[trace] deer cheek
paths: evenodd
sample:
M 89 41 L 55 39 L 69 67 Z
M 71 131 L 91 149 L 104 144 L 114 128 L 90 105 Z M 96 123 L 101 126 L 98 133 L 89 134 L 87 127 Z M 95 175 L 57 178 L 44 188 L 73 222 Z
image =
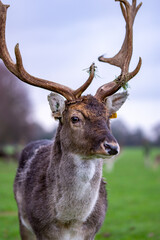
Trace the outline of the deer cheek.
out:
M 82 150 L 83 150 L 85 145 L 83 143 L 84 135 L 84 131 L 82 127 L 73 127 L 69 122 L 65 122 L 62 127 L 60 134 L 61 138 L 61 145 L 64 150 L 69 151 L 74 153 L 78 153 L 81 154 Z
M 85 138 L 85 134 L 84 129 L 80 128 L 78 129 L 77 129 L 74 131 L 72 131 L 72 139 L 70 139 L 72 147 L 72 151 L 73 151 L 78 154 L 83 154 L 81 155 L 85 154 L 88 148 L 88 140 L 89 139 Z

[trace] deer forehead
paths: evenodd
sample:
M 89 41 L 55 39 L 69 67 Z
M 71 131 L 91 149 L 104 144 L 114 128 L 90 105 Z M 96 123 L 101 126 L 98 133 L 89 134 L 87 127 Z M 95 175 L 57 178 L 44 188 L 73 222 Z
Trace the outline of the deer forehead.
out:
M 70 115 L 74 114 L 73 115 L 77 113 L 78 114 L 82 114 L 84 117 L 89 118 L 100 118 L 102 117 L 107 118 L 107 117 L 109 114 L 107 109 L 105 105 L 105 104 L 102 103 L 98 101 L 98 100 L 91 96 L 86 96 L 84 97 L 78 101 L 76 101 L 72 103 L 67 103 L 67 110 L 69 114 Z

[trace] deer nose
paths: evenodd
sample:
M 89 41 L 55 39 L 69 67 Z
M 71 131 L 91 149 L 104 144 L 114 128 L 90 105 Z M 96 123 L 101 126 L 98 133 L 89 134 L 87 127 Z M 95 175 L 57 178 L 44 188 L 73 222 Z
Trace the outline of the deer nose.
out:
M 109 144 L 109 143 L 105 141 L 103 144 L 103 145 L 105 149 L 108 153 L 110 155 L 117 155 L 119 151 L 119 149 L 118 145 Z

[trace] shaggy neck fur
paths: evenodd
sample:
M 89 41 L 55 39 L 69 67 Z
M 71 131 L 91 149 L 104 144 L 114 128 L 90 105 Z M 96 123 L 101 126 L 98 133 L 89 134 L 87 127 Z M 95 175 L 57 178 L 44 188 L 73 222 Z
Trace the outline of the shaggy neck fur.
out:
M 102 159 L 86 159 L 81 156 L 62 149 L 62 145 L 60 144 L 59 133 L 61 125 L 58 130 L 53 149 L 54 155 L 50 155 L 55 159 L 50 159 L 50 165 L 48 170 L 49 182 L 52 178 L 52 182 L 54 182 L 54 187 L 51 195 L 53 199 L 55 207 L 56 219 L 63 223 L 71 221 L 75 221 L 85 222 L 93 210 L 97 200 L 99 192 L 100 184 L 102 176 Z

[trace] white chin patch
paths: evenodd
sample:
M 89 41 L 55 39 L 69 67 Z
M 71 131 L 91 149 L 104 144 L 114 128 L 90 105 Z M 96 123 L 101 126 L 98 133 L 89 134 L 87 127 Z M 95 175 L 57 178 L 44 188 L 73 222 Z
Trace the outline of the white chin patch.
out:
M 118 155 L 100 155 L 100 157 L 104 160 L 108 160 L 116 157 Z

